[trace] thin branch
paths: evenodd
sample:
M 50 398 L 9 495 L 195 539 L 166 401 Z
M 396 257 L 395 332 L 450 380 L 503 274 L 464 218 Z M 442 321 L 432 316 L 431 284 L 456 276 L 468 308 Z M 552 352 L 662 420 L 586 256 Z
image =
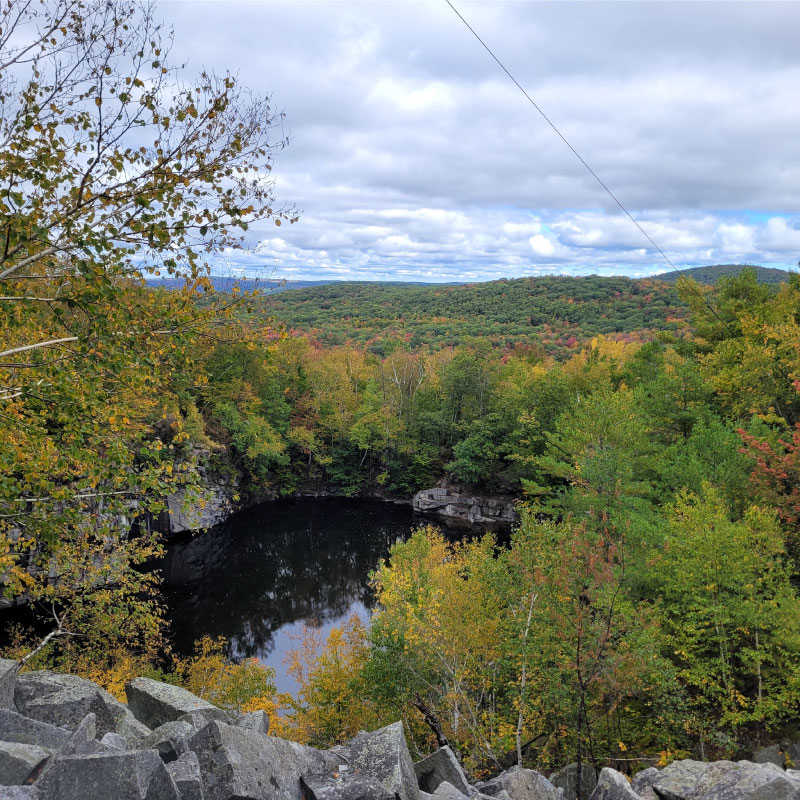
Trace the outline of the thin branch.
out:
M 0 357 L 3 357 L 39 348 L 58 344 L 78 341 L 78 336 L 73 336 L 71 337 L 67 337 L 45 341 L 30 345 L 27 345 L 0 352 Z M 0 368 L 6 365 L 0 364 Z

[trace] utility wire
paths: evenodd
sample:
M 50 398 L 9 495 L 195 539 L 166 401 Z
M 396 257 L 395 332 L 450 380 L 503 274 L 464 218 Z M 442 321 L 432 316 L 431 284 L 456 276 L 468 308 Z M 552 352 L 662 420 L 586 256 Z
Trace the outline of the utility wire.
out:
M 450 0 L 444 0 L 447 4 L 506 75 L 520 91 L 528 101 L 587 170 L 654 248 L 670 266 L 678 276 L 682 272 L 657 244 L 642 226 L 586 161 L 536 102 L 453 4 Z M 729 326 L 711 305 L 705 295 L 700 292 L 694 284 L 690 284 L 692 291 L 698 296 L 713 315 L 721 322 L 731 335 L 735 335 Z
M 456 8 L 450 0 L 444 0 L 448 5 L 508 77 L 522 93 L 533 107 L 541 116 L 592 176 L 643 235 L 653 247 L 676 272 L 681 272 L 672 261 L 657 244 L 606 184 L 565 137 L 554 123 L 534 100 L 469 23 Z

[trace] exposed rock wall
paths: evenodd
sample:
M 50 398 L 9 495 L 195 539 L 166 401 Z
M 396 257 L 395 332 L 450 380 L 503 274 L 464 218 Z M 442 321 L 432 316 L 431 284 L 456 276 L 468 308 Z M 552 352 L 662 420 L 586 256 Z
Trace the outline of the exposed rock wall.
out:
M 413 496 L 413 509 L 420 513 L 433 515 L 467 524 L 489 524 L 512 525 L 519 521 L 519 516 L 516 511 L 513 498 L 509 496 L 488 497 L 476 496 L 458 492 L 446 487 L 436 487 L 423 490 Z

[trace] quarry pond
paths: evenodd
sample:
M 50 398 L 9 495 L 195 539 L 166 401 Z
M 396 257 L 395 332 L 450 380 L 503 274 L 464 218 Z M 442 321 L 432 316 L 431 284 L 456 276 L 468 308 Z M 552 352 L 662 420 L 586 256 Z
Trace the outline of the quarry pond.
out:
M 317 627 L 323 635 L 355 613 L 366 619 L 372 602 L 368 577 L 398 538 L 405 539 L 419 520 L 409 506 L 368 499 L 306 498 L 271 502 L 240 512 L 218 527 L 199 535 L 172 540 L 160 568 L 164 577 L 164 593 L 177 652 L 191 654 L 194 641 L 205 635 L 226 637 L 231 658 L 255 657 L 276 670 L 278 690 L 293 691 L 296 685 L 287 673 L 284 658 L 305 624 Z

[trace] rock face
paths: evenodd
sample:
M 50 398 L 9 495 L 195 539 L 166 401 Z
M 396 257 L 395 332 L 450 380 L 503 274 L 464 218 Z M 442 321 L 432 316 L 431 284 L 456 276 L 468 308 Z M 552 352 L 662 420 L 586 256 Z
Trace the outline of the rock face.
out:
M 588 764 L 582 764 L 581 769 L 580 784 L 578 778 L 577 762 L 566 766 L 551 775 L 549 780 L 555 787 L 564 789 L 564 800 L 576 800 L 580 785 L 580 797 L 585 799 L 589 797 L 597 784 L 597 776 L 594 768 Z
M 341 773 L 310 775 L 304 776 L 301 780 L 304 797 L 308 800 L 394 800 L 394 795 L 385 788 L 381 782 L 374 778 L 346 771 Z
M 590 800 L 640 800 L 640 795 L 633 791 L 631 785 L 626 777 L 615 770 L 608 768 L 603 768 L 597 782 L 597 785 L 590 797 Z
M 50 752 L 36 745 L 2 741 L 0 745 L 0 785 L 6 786 L 11 785 L 23 785 L 33 773 L 37 771 L 50 756 Z
M 155 751 L 108 752 L 96 754 L 61 757 L 48 769 L 37 784 L 42 791 L 42 800 L 110 800 L 180 800 L 180 796 L 171 777 Z
M 659 772 L 658 776 L 647 779 L 658 800 L 800 800 L 800 780 L 772 763 L 758 764 L 748 761 L 731 762 L 723 761 L 709 763 L 687 760 L 673 763 Z
M 206 701 L 199 698 L 182 688 L 139 676 L 126 684 L 125 690 L 129 708 L 137 720 L 152 729 L 177 720 L 185 714 L 199 714 L 207 721 L 214 719 L 228 720 L 228 715 L 224 712 Z
M 203 504 L 199 504 L 186 496 L 186 490 L 181 488 L 167 498 L 166 502 L 168 513 L 159 519 L 159 527 L 164 529 L 165 533 L 179 533 L 211 528 L 227 520 L 237 508 L 232 499 L 236 492 L 236 486 L 221 482 L 210 482 L 203 492 Z
M 469 524 L 491 524 L 512 525 L 519 521 L 519 517 L 514 507 L 513 497 L 494 497 L 490 498 L 458 493 L 443 487 L 436 487 L 420 491 L 414 495 L 412 503 L 414 510 L 420 513 L 434 515 Z
M 470 788 L 467 778 L 453 751 L 448 747 L 443 747 L 424 759 L 414 764 L 415 771 L 419 788 L 428 793 L 434 793 L 441 783 L 447 782 L 464 794 L 469 794 Z
M 755 753 L 752 760 L 757 763 L 773 763 L 778 766 L 785 769 L 790 768 L 800 767 L 800 742 L 785 742 L 781 744 L 776 744 L 762 748 Z
M 370 733 L 363 732 L 358 734 L 352 742 L 351 751 L 351 766 L 354 770 L 368 774 L 378 779 L 388 791 L 392 792 L 400 800 L 419 800 L 419 789 L 413 763 L 410 756 L 403 731 L 402 723 L 398 722 Z
M 303 800 L 300 779 L 302 775 L 327 772 L 325 759 L 319 751 L 295 743 L 272 737 L 214 720 L 189 741 L 190 748 L 198 757 L 206 800 L 227 800 L 234 797 L 243 800 Z
M 0 659 L 0 709 L 5 709 L 15 711 L 14 695 L 17 675 L 17 662 L 6 659 Z
M 545 776 L 535 770 L 525 769 L 514 766 L 494 779 L 478 786 L 481 793 L 496 798 L 503 790 L 514 800 L 558 800 L 564 797 L 563 789 L 555 787 Z

